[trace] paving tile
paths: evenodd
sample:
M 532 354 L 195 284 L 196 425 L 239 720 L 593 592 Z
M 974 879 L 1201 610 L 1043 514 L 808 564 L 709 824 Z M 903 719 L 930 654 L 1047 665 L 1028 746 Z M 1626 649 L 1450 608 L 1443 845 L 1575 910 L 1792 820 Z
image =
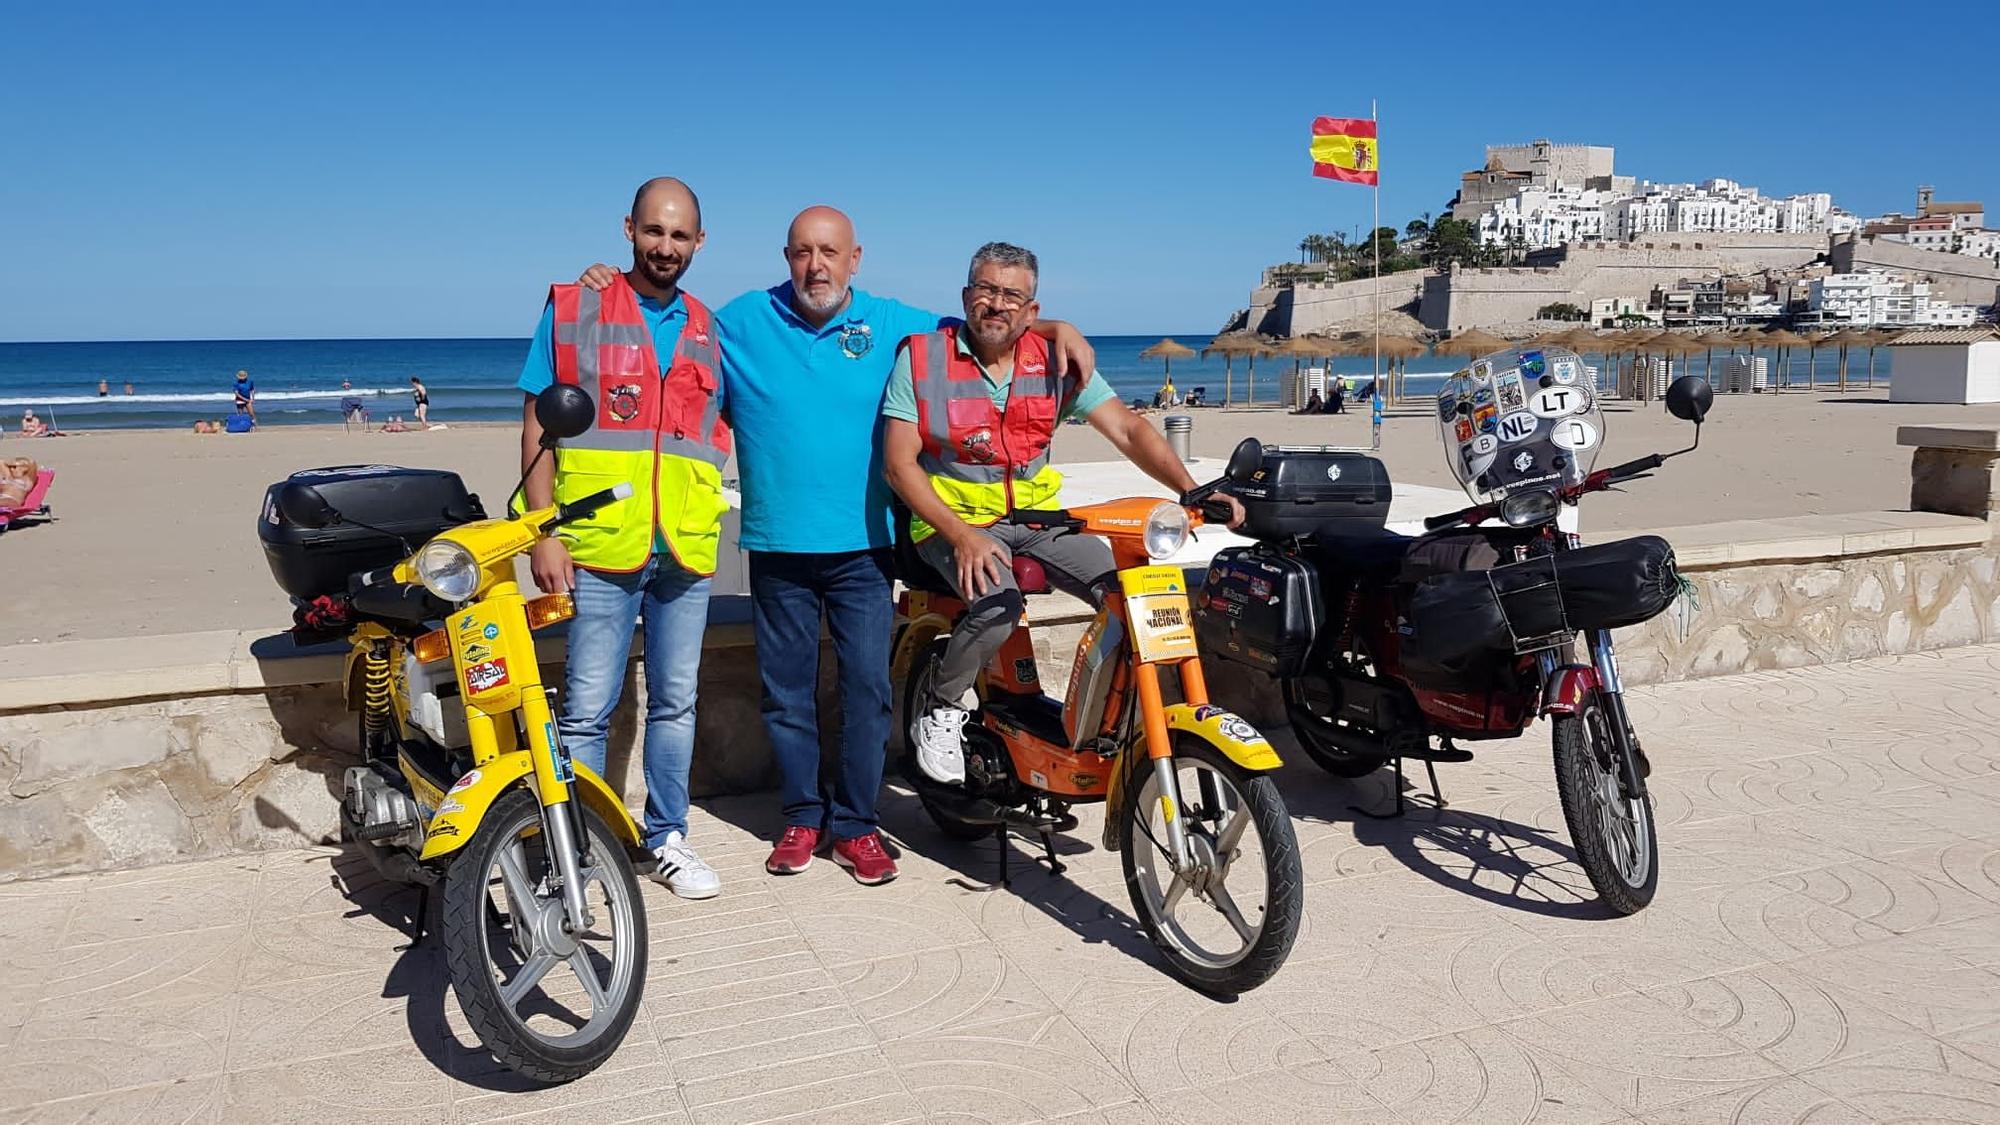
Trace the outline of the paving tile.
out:
M 1782 1078 L 1705 1096 L 1639 1115 L 1634 1119 L 1644 1125 L 1713 1125 L 1721 1121 L 1733 1125 L 1872 1125 L 1876 1120 L 1817 1087 L 1796 1078 Z
M 1056 1004 L 993 945 L 984 943 L 911 953 L 869 961 L 835 965 L 831 970 L 846 998 L 882 1042 L 909 1037 L 949 1034 L 1030 1016 L 1053 1015 Z
M 424 963 L 441 956 L 439 940 L 434 933 L 418 948 L 410 949 L 411 913 L 419 901 L 415 895 L 399 895 L 385 901 L 385 914 L 357 908 L 341 911 L 309 913 L 262 919 L 248 929 L 248 948 L 242 963 L 242 978 L 246 987 L 257 987 L 375 968 L 379 971 L 405 960 Z
M 855 1122 L 891 1121 L 923 1116 L 924 1110 L 875 1046 L 865 1043 L 830 1053 L 788 1058 L 700 1079 L 682 1079 L 681 1091 L 692 1117 L 700 1125 L 723 1125 L 780 1120 L 796 1116 L 816 1121 Z
M 441 1039 L 446 1033 L 445 1009 L 452 1001 L 448 981 L 440 974 L 415 993 L 397 987 L 382 970 L 373 968 L 244 990 L 239 994 L 228 1066 L 232 1070 L 247 1070 L 302 1060 Z
M 1088 1001 L 1065 1005 L 1065 1016 L 1089 1040 L 1097 1054 L 1141 1091 L 1197 1087 L 1226 1081 L 1285 1065 L 1311 1065 L 1323 1059 L 1323 1051 L 1254 994 L 1227 1002 L 1172 985 L 1096 995 Z
M 24 1027 L 19 1040 L 0 1060 L 0 1106 L 23 1105 L 60 1098 L 112 1092 L 125 1088 L 214 1075 L 224 1071 L 234 999 L 225 988 L 202 999 L 83 1011 L 45 1010 Z
M 510 1125 L 571 1125 L 586 1121 L 594 1125 L 641 1122 L 657 1125 L 681 1125 L 691 1120 L 685 1109 L 670 1065 L 656 1064 L 612 1071 L 600 1070 L 566 1085 L 493 1091 L 461 1085 L 456 1087 L 449 1120 L 462 1125 L 504 1121 Z
M 1988 1023 L 2000 1009 L 2000 975 L 1958 959 L 1936 943 L 1923 940 L 1930 931 L 1920 931 L 1861 946 L 1827 952 L 1787 962 L 1787 967 L 1818 982 L 1849 990 L 1867 1003 L 1928 1034 L 1936 1035 Z
M 1331 1064 L 1322 1062 L 1293 1069 L 1275 1069 L 1213 1085 L 1147 1093 L 1146 1100 L 1158 1114 L 1155 1120 L 1183 1125 L 1211 1125 L 1223 1121 L 1257 1122 L 1278 1125 L 1320 1125 L 1345 1122 L 1369 1125 L 1407 1120 L 1384 1106 Z
M 883 1048 L 900 1077 L 930 1117 L 943 1120 L 975 1120 L 1004 1125 L 1062 1117 L 1131 1102 L 1139 1093 L 1092 1045 L 1075 1025 L 1058 1015 L 1024 1017 L 963 1032 L 905 1038 Z
M 90 887 L 71 915 L 65 941 L 71 945 L 85 945 L 125 938 L 154 936 L 242 923 L 248 918 L 260 873 L 256 866 L 230 867 L 209 871 L 201 876 Z
M 1788 1073 L 1798 1073 L 1810 1068 L 1924 1040 L 1923 1033 L 1871 1005 L 1849 989 L 1815 980 L 1783 966 L 1767 965 L 1707 979 L 1648 990 L 1647 995 L 1694 1019 L 1697 1023 L 1763 1055 Z
M 252 921 L 265 921 L 302 914 L 385 909 L 385 900 L 409 896 L 408 902 L 393 906 L 398 913 L 406 913 L 415 905 L 416 888 L 383 879 L 363 853 L 361 844 L 272 853 L 261 868 L 254 892 Z
M 121 1123 L 143 1123 L 147 1125 L 209 1125 L 221 1121 L 225 1080 L 220 1074 L 197 1078 L 181 1078 L 167 1082 L 129 1087 L 107 1093 L 68 1097 L 34 1105 L 0 1109 L 0 1123 L 7 1125 L 117 1125 Z
M 49 956 L 36 956 L 45 976 L 37 1012 L 77 1013 L 179 1003 L 201 1003 L 229 992 L 239 984 L 249 942 L 247 930 L 241 925 L 111 941 L 89 946 L 66 946 Z
M 1751 1049 L 1701 1025 L 1697 1020 L 1645 995 L 1628 995 L 1580 1005 L 1501 1025 L 1500 1029 L 1628 1113 L 1647 1113 L 1684 1101 L 1779 1077 L 1781 1069 Z
M 228 1074 L 222 1121 L 250 1125 L 305 1125 L 309 1123 L 388 1123 L 449 1118 L 453 1090 L 449 1078 L 420 1053 L 404 1046 L 302 1061 Z
M 1282 987 L 1259 991 L 1254 998 L 1274 1011 L 1322 1054 L 1334 1058 L 1414 1040 L 1485 1026 L 1491 1021 L 1446 982 L 1427 981 L 1409 970 L 1381 960 L 1334 958 L 1285 966 Z
M 866 893 L 849 895 L 816 903 L 811 910 L 789 906 L 803 939 L 827 964 L 911 953 L 981 941 L 984 935 L 970 917 L 954 902 L 963 892 L 933 888 L 901 879 Z
M 1802 1075 L 1803 1080 L 1837 1097 L 1875 1121 L 1993 1122 L 2000 1119 L 2000 1068 L 1944 1044 L 1931 1042 L 1908 1045 L 1811 1070 Z
M 1897 934 L 1941 924 L 2000 915 L 2000 903 L 1991 902 L 1942 880 L 1929 878 L 1909 866 L 1889 861 L 1865 859 L 1775 878 L 1770 883 Z
M 1340 1053 L 1332 1061 L 1356 1080 L 1361 1089 L 1394 1113 L 1414 1122 L 1537 1123 L 1541 1125 L 1599 1123 L 1625 1120 L 1625 1112 L 1569 1074 L 1550 1057 L 1490 1026 L 1406 1043 L 1357 1054 Z

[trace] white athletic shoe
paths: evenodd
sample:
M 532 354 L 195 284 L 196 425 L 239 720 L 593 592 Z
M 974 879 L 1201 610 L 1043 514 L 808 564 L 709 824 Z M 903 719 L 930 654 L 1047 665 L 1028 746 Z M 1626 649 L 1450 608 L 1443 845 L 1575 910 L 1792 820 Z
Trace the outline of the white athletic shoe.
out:
M 917 763 L 924 774 L 938 782 L 960 784 L 965 780 L 963 730 L 969 716 L 968 710 L 953 706 L 936 707 L 918 718 L 914 738 Z
M 667 886 L 672 893 L 684 899 L 706 899 L 718 895 L 720 888 L 719 877 L 687 844 L 681 833 L 673 832 L 653 852 L 658 862 L 655 870 L 649 873 L 649 877 Z

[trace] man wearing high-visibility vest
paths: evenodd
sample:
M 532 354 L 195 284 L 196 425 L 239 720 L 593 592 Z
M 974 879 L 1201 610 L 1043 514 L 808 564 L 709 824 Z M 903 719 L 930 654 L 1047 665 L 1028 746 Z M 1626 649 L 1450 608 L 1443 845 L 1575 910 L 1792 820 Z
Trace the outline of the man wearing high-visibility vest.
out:
M 1032 529 L 1000 521 L 1010 510 L 1059 507 L 1060 474 L 1050 463 L 1050 445 L 1060 420 L 1082 417 L 1152 478 L 1183 496 L 1197 485 L 1159 431 L 1123 404 L 1100 374 L 1059 376 L 1045 342 L 1027 331 L 1037 318 L 1038 263 L 1031 251 L 995 241 L 974 253 L 962 297 L 965 321 L 903 340 L 883 403 L 885 476 L 913 513 L 911 529 L 918 553 L 952 584 L 969 609 L 952 631 L 929 699 L 920 702 L 909 733 L 919 768 L 937 782 L 964 782 L 963 728 L 969 716 L 976 676 L 1002 646 L 1025 608 L 1011 569 L 1012 554 L 1043 562 L 1052 581 L 1095 602 L 1115 569 L 1109 545 L 1100 539 L 1056 529 Z M 1224 496 L 1233 511 L 1232 527 L 1242 519 L 1240 504 Z
M 624 227 L 633 248 L 633 267 L 599 292 L 574 284 L 553 286 L 518 384 L 525 393 L 522 468 L 533 462 L 543 433 L 534 411 L 535 396 L 557 380 L 583 387 L 597 407 L 592 428 L 562 444 L 554 460 L 543 458 L 525 481 L 525 502 L 532 510 L 629 481 L 634 493 L 535 546 L 530 561 L 536 583 L 547 592 L 572 592 L 577 612 L 571 623 L 559 730 L 573 757 L 603 775 L 609 719 L 620 698 L 636 617 L 645 631 L 644 841 L 657 860 L 651 876 L 682 898 L 708 898 L 719 892 L 719 876 L 687 845 L 688 781 L 695 736 L 697 675 L 725 504 L 720 476 L 733 444 L 724 421 L 718 338 L 708 309 L 679 285 L 704 240 L 698 198 L 679 180 L 658 177 L 639 188 Z

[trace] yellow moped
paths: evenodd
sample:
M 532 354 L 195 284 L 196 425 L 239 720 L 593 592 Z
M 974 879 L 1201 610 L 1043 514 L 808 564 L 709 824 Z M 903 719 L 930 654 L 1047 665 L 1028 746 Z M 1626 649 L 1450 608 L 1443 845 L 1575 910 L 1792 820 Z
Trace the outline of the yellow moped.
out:
M 641 834 L 609 785 L 565 751 L 541 677 L 533 631 L 575 613 L 567 594 L 527 599 L 516 582 L 514 560 L 561 526 L 632 494 L 630 484 L 511 518 L 455 520 L 480 513 L 476 497 L 440 508 L 435 479 L 456 476 L 387 466 L 350 466 L 299 473 L 269 490 L 261 531 L 274 573 L 301 604 L 297 634 L 304 640 L 339 633 L 349 641 L 348 702 L 359 714 L 363 763 L 346 771 L 342 827 L 387 877 L 424 887 L 418 941 L 433 886 L 442 893 L 438 924 L 454 991 L 472 1028 L 498 1061 L 538 1081 L 567 1082 L 590 1072 L 617 1050 L 639 1009 L 647 961 L 646 926 L 639 886 L 623 848 L 639 844 Z M 547 450 L 587 428 L 594 406 L 581 389 L 558 383 L 535 403 Z M 347 573 L 344 592 L 306 596 L 300 592 L 328 584 L 330 558 L 362 562 L 383 543 L 398 544 L 401 562 Z M 453 523 L 409 553 L 408 529 Z M 316 534 L 321 558 L 308 563 Z

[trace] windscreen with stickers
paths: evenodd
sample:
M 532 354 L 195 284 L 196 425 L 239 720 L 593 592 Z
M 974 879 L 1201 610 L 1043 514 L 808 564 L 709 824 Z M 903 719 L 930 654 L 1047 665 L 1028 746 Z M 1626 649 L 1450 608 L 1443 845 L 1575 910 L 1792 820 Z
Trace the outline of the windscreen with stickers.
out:
M 1438 417 L 1450 469 L 1476 503 L 1492 503 L 1515 491 L 1534 488 L 1556 490 L 1582 481 L 1591 469 L 1604 437 L 1604 423 L 1586 367 L 1578 355 L 1558 347 L 1502 350 L 1482 357 L 1449 377 L 1438 397 Z

